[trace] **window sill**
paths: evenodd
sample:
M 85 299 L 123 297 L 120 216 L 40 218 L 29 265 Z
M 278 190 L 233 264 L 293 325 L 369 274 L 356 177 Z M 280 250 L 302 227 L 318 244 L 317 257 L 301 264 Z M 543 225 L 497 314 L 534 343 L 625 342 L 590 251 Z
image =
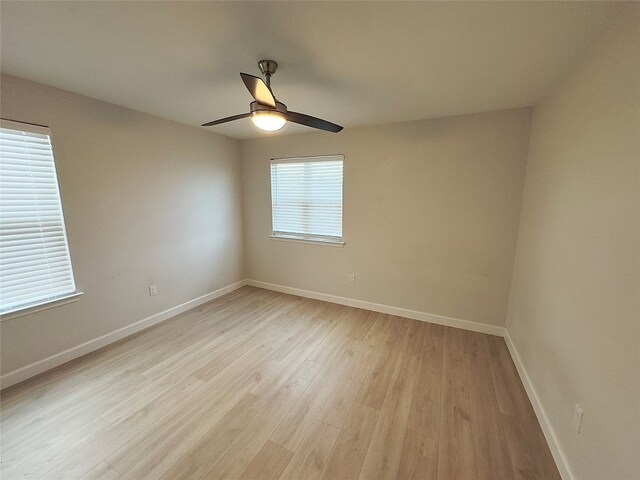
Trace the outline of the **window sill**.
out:
M 47 300 L 36 304 L 18 308 L 7 312 L 0 315 L 0 322 L 6 321 L 56 307 L 77 301 L 84 292 L 77 292 L 50 300 Z
M 270 237 L 277 240 L 298 243 L 302 243 L 341 248 L 345 245 L 345 242 L 336 240 L 325 239 L 321 238 L 312 238 L 302 237 L 291 235 L 279 235 L 271 234 Z

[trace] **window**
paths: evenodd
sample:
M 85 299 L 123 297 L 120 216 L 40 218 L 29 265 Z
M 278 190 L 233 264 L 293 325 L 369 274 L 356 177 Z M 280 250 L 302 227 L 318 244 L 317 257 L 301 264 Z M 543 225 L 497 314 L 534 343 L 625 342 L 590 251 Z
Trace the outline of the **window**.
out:
M 333 155 L 329 156 L 277 159 L 271 161 L 272 230 L 273 237 L 318 241 L 326 243 L 342 244 L 343 169 L 343 155 Z
M 67 241 L 49 129 L 36 126 L 3 120 L 0 126 L 0 314 L 46 303 L 73 295 L 76 291 Z

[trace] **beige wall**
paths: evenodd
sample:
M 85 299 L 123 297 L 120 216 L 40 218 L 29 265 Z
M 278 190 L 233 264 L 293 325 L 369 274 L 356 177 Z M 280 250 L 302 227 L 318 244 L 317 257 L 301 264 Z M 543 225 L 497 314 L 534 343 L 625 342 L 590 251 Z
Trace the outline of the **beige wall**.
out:
M 314 133 L 242 141 L 245 230 L 245 250 L 248 278 L 287 286 L 494 325 L 504 325 L 514 257 L 530 124 L 530 110 L 522 109 L 372 127 L 346 129 L 341 134 Z M 344 154 L 344 248 L 339 248 L 287 242 L 270 238 L 271 220 L 269 160 L 274 157 L 328 154 Z M 348 284 L 349 273 L 356 274 L 356 285 Z
M 77 302 L 0 323 L 2 372 L 7 373 L 242 279 L 241 174 L 239 156 L 239 142 L 216 135 L 50 87 L 7 76 L 1 76 L 1 117 L 50 125 L 77 288 L 85 292 Z M 158 285 L 158 297 L 148 297 L 149 284 Z
M 508 331 L 515 344 L 538 396 L 577 479 L 611 480 L 640 478 L 640 281 L 640 192 L 639 188 L 640 82 L 640 6 L 636 4 L 581 63 L 534 112 L 516 264 L 508 320 Z M 571 421 L 575 403 L 581 404 L 585 411 L 581 435 L 574 432 Z

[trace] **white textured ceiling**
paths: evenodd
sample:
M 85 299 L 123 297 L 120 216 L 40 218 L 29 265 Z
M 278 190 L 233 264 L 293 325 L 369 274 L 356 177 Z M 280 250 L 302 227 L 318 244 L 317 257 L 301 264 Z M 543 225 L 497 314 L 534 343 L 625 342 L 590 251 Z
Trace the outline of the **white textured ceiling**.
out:
M 348 127 L 413 120 L 531 105 L 536 103 L 596 38 L 624 5 L 611 2 L 176 2 L 19 2 L 1 1 L 1 71 L 191 125 L 248 111 L 249 95 L 239 77 L 240 71 L 258 75 L 257 60 L 273 58 L 281 65 L 271 84 L 278 98 L 293 110 L 317 116 Z M 246 119 L 209 129 L 238 139 L 263 135 Z M 287 125 L 280 134 L 306 131 L 306 127 Z

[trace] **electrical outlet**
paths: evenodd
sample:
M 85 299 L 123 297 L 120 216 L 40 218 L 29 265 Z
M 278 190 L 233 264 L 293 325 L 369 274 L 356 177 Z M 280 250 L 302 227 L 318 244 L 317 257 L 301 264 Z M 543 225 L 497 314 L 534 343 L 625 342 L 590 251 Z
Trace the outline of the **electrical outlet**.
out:
M 576 403 L 575 407 L 572 420 L 573 426 L 577 433 L 581 433 L 581 428 L 584 412 L 581 406 L 577 404 Z
M 155 285 L 150 285 L 149 288 L 149 296 L 156 296 L 158 292 L 157 291 L 157 286 Z
M 350 274 L 349 277 L 349 283 L 351 284 L 355 284 L 355 276 L 354 274 Z

